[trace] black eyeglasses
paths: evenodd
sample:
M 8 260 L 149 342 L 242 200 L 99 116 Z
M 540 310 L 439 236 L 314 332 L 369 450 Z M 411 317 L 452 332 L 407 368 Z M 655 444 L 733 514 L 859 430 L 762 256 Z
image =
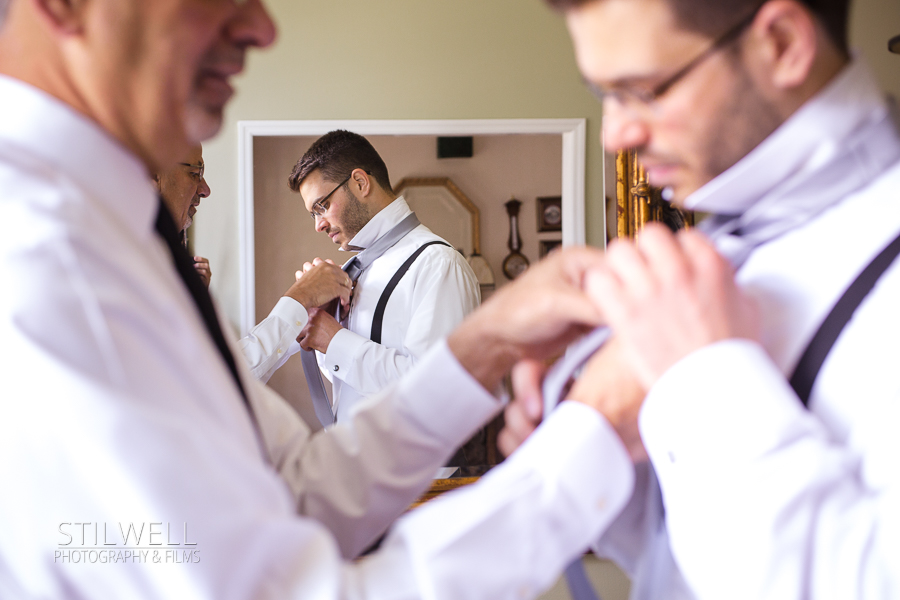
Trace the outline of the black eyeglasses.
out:
M 310 211 L 311 216 L 315 221 L 315 219 L 323 216 L 330 206 L 330 203 L 325 204 L 336 191 L 347 183 L 352 176 L 352 172 L 347 177 L 326 195 L 313 204 Z
M 704 61 L 728 44 L 738 38 L 746 28 L 751 25 L 764 2 L 757 7 L 753 12 L 730 28 L 713 42 L 709 47 L 664 81 L 649 89 L 630 88 L 614 89 L 606 89 L 588 82 L 588 86 L 594 95 L 601 101 L 607 98 L 612 98 L 623 107 L 636 104 L 650 106 Z
M 204 177 L 205 168 L 205 164 L 202 162 L 195 164 L 182 162 L 178 164 L 182 165 L 198 172 L 190 174 L 198 181 Z

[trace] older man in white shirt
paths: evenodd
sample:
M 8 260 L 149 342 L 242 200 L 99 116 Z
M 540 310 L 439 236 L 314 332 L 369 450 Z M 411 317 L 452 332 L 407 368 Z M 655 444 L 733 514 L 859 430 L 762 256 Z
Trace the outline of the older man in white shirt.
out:
M 619 455 L 609 479 L 629 483 L 630 466 L 612 429 L 593 408 L 570 402 L 514 457 L 475 487 L 420 509 L 398 523 L 380 551 L 357 563 L 343 562 L 342 556 L 352 556 L 420 491 L 453 448 L 500 408 L 491 391 L 518 358 L 554 353 L 600 317 L 580 287 L 586 271 L 601 260 L 597 252 L 573 249 L 534 269 L 429 352 L 405 379 L 328 432 L 313 435 L 279 398 L 264 390 L 242 365 L 206 291 L 178 241 L 177 228 L 150 182 L 150 173 L 164 170 L 220 128 L 232 76 L 240 71 L 246 49 L 271 44 L 275 29 L 260 1 L 102 0 L 70 3 L 47 0 L 12 0 L 0 30 L 0 274 L 5 289 L 0 298 L 0 480 L 0 596 L 7 598 L 275 598 L 464 598 L 533 597 L 552 583 L 566 561 L 580 554 L 625 503 L 628 487 L 606 485 L 602 460 Z M 339 287 L 345 274 L 324 262 L 302 277 L 333 273 Z M 308 298 L 316 306 L 335 293 Z

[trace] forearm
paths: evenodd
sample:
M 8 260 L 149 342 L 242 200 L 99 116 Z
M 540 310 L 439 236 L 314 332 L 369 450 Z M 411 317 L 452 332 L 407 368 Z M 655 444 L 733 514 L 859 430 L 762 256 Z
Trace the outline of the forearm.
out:
M 304 306 L 290 298 L 282 297 L 267 318 L 254 327 L 247 336 L 239 340 L 240 349 L 254 377 L 265 384 L 271 376 L 288 358 L 290 346 L 302 329 L 306 326 L 308 314 Z
M 597 413 L 583 406 L 566 403 L 521 449 L 476 484 L 434 500 L 399 521 L 377 555 L 363 561 L 360 567 L 375 586 L 391 573 L 390 560 L 405 556 L 413 557 L 416 568 L 416 582 L 423 596 L 438 599 L 464 598 L 478 600 L 514 597 L 533 598 L 553 584 L 566 564 L 583 552 L 617 514 L 631 493 L 633 474 L 630 460 L 614 432 Z
M 782 376 L 757 345 L 732 341 L 704 348 L 675 365 L 650 392 L 641 416 L 641 431 L 660 478 L 673 551 L 699 597 L 836 598 L 895 597 L 900 591 L 900 555 L 893 546 L 900 531 L 896 514 L 898 488 L 896 477 L 876 487 L 866 482 L 863 458 L 847 443 L 838 443 L 813 414 L 804 409 Z M 900 453 L 895 436 L 885 436 L 884 455 L 897 457 Z
M 485 305 L 468 319 L 449 336 L 447 342 L 449 348 L 459 362 L 485 389 L 496 389 L 515 363 L 523 358 L 523 352 L 500 331 L 496 329 L 496 323 L 489 305 Z
M 501 403 L 472 380 L 442 343 L 426 355 L 402 381 L 358 406 L 350 422 L 341 422 L 326 432 L 315 435 L 288 465 L 287 478 L 297 498 L 300 512 L 325 524 L 335 534 L 344 557 L 354 557 L 374 541 L 430 484 L 435 472 L 464 441 L 501 409 Z

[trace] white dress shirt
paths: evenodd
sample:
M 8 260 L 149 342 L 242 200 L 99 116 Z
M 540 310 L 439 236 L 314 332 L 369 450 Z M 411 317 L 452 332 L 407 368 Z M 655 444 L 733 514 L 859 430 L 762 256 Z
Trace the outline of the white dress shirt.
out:
M 261 430 L 264 446 L 226 367 L 154 228 L 158 202 L 143 164 L 97 126 L 52 97 L 0 75 L 0 282 L 0 390 L 0 598 L 485 598 L 532 597 L 551 584 L 566 561 L 578 554 L 623 505 L 633 472 L 613 431 L 595 412 L 569 403 L 510 461 L 473 488 L 419 510 L 399 522 L 380 551 L 355 564 L 341 561 L 364 545 L 359 530 L 394 517 L 452 450 L 497 409 L 497 402 L 463 371 L 444 343 L 439 343 L 403 381 L 358 408 L 353 419 L 313 436 L 278 397 L 254 382 L 244 366 L 237 367 Z M 620 457 L 608 480 L 596 477 L 603 456 Z M 131 525 L 135 536 L 122 540 Z
M 853 279 L 900 231 L 900 144 L 883 98 L 866 66 L 857 60 L 745 158 L 687 200 L 691 209 L 738 214 L 766 210 L 773 219 L 798 219 L 788 231 L 754 249 L 738 273 L 738 283 L 759 302 L 762 316 L 762 345 L 732 339 L 695 352 L 671 368 L 651 390 L 640 415 L 641 433 L 659 479 L 665 506 L 666 535 L 685 578 L 698 598 L 839 599 L 894 598 L 900 596 L 900 467 L 900 437 L 895 429 L 900 421 L 900 260 L 889 268 L 846 327 L 823 366 L 806 410 L 786 381 L 821 322 Z M 874 151 L 863 144 L 876 134 L 888 140 Z M 649 530 L 662 522 L 644 514 Z M 818 202 L 820 208 L 801 218 L 802 212 Z M 657 561 L 673 569 L 671 556 Z
M 393 291 L 384 313 L 381 344 L 371 341 L 370 336 L 375 309 L 386 286 L 407 258 L 425 243 L 443 240 L 424 225 L 419 225 L 378 258 L 359 278 L 353 295 L 347 327 L 340 330 L 330 342 L 325 354 L 317 353 L 321 368 L 333 384 L 334 410 L 339 419 L 345 418 L 359 401 L 380 391 L 409 371 L 426 350 L 445 337 L 481 302 L 477 279 L 463 256 L 454 248 L 439 244 L 429 246 L 414 262 Z M 305 309 L 292 299 L 282 298 L 270 314 L 241 341 L 242 349 L 255 375 L 264 382 L 292 355 L 301 349 L 295 338 L 308 320 Z M 363 250 L 380 238 L 412 212 L 404 199 L 400 197 L 375 215 L 348 244 Z

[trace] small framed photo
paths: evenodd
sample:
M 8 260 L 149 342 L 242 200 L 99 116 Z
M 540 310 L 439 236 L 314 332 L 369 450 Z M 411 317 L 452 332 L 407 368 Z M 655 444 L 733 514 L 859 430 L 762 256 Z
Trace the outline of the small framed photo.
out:
M 561 200 L 560 196 L 552 197 L 538 197 L 536 202 L 537 210 L 537 231 L 542 232 L 561 231 L 562 227 Z
M 562 240 L 539 240 L 539 257 L 543 258 L 552 251 L 562 245 Z

